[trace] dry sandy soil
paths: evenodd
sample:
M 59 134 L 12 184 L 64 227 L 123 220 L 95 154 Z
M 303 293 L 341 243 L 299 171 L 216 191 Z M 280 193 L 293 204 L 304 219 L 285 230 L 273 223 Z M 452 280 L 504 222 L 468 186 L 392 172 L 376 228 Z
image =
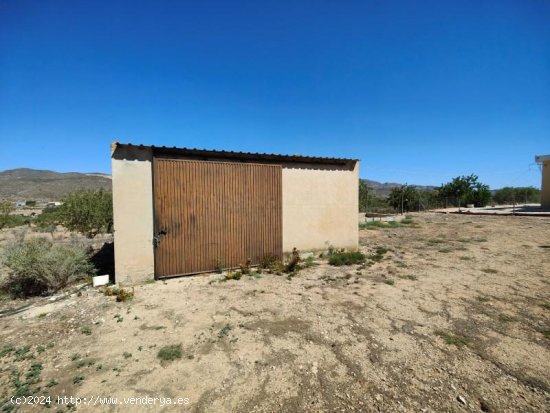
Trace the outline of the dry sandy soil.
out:
M 76 396 L 96 400 L 94 396 L 109 397 L 156 397 L 187 398 L 190 403 L 177 406 L 148 405 L 76 406 L 77 411 L 131 412 L 136 411 L 189 412 L 444 412 L 537 412 L 550 411 L 550 218 L 491 217 L 426 214 L 415 217 L 413 226 L 361 231 L 361 250 L 371 256 L 378 246 L 388 249 L 380 262 L 370 260 L 367 266 L 332 267 L 320 258 L 319 265 L 301 270 L 294 278 L 269 274 L 220 283 L 220 274 L 182 278 L 135 286 L 135 299 L 121 304 L 89 287 L 58 301 L 36 300 L 32 306 L 13 315 L 5 311 L 0 319 L 0 342 L 19 348 L 0 357 L 0 388 L 4 398 L 16 392 L 14 372 L 19 371 L 21 383 L 28 373 L 41 381 L 30 386 L 35 395 Z M 182 359 L 166 362 L 156 357 L 161 346 L 182 344 Z M 73 407 L 59 405 L 54 397 L 50 411 L 69 411 Z M 2 301 L 4 310 L 24 305 L 22 301 Z M 44 410 L 25 406 L 20 411 Z

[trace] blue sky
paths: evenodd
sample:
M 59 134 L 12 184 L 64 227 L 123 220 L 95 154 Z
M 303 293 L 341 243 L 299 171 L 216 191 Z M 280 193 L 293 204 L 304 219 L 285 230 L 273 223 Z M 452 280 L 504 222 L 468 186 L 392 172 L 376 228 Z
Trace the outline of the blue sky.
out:
M 550 4 L 547 0 L 447 1 L 114 1 L 0 0 L 0 169 L 27 167 L 65 171 L 110 172 L 109 143 L 113 141 L 232 150 L 360 158 L 362 177 L 382 181 L 438 185 L 457 175 L 475 173 L 493 188 L 508 185 L 540 185 L 540 173 L 534 164 L 534 154 L 550 154 Z

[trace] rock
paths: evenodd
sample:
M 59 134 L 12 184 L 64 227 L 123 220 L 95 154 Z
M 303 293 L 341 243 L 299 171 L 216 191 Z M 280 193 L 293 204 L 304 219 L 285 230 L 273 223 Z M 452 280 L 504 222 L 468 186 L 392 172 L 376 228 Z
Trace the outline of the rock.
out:
M 465 405 L 467 404 L 465 398 L 459 395 L 458 397 L 457 395 L 457 399 L 461 404 Z

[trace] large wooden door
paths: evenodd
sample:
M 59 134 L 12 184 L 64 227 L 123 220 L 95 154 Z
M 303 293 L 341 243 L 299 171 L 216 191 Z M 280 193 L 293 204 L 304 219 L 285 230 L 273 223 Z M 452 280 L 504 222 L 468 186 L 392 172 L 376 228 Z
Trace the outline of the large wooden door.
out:
M 245 263 L 249 259 L 256 265 L 266 256 L 282 257 L 282 168 L 278 165 L 214 162 L 156 158 L 153 163 L 155 230 L 155 274 L 157 278 L 211 271 L 221 268 L 231 268 Z

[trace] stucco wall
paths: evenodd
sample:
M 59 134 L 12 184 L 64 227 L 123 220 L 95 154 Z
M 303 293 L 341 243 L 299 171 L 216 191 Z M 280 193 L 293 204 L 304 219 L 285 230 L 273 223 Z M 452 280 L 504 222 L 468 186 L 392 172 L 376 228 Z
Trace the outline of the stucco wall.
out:
M 358 248 L 358 224 L 357 220 L 358 206 L 358 175 L 359 165 L 358 161 L 353 169 L 342 167 L 326 167 L 306 165 L 283 165 L 282 175 L 283 221 L 283 252 L 289 252 L 294 247 L 304 251 L 311 250 L 325 249 L 330 245 L 339 248 Z
M 542 207 L 546 208 L 550 208 L 550 161 L 543 162 L 542 176 L 541 201 Z
M 117 148 L 112 157 L 112 177 L 115 255 L 115 276 L 117 282 L 133 284 L 143 281 L 154 276 L 154 251 L 152 242 L 153 232 L 152 164 L 152 154 L 149 149 L 129 148 Z

